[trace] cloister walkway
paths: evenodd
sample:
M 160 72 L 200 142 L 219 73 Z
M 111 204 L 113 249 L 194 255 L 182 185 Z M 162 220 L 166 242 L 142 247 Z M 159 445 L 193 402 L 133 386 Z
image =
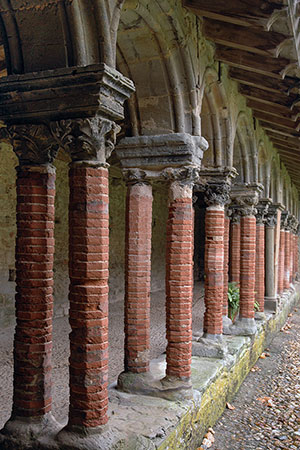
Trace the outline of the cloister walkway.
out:
M 60 422 L 66 422 L 68 411 L 68 395 L 69 391 L 68 380 L 69 377 L 68 372 L 69 342 L 68 337 L 70 330 L 67 317 L 54 319 L 53 353 L 53 413 L 56 419 Z M 13 374 L 13 358 L 12 354 L 13 342 L 13 327 L 10 327 L 0 332 L 0 377 L 1 381 L 0 390 L 0 428 L 2 428 L 5 422 L 9 419 L 11 411 L 8 405 L 12 404 Z M 117 379 L 118 375 L 123 369 L 123 340 L 124 304 L 122 300 L 111 304 L 109 314 L 109 347 L 110 351 L 109 366 L 109 382 L 112 383 Z M 151 301 L 151 359 L 156 358 L 164 352 L 166 347 L 165 332 L 165 294 L 163 290 L 152 293 Z M 193 329 L 196 331 L 202 330 L 203 324 L 204 302 L 204 295 L 202 283 L 196 282 L 194 289 L 193 322 Z

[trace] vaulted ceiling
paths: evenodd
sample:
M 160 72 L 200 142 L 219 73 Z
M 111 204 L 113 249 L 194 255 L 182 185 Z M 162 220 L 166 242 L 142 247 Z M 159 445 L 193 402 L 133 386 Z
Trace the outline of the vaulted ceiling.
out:
M 238 82 L 240 92 L 246 97 L 248 106 L 252 109 L 254 117 L 258 120 L 275 146 L 293 181 L 300 191 L 300 72 L 299 68 L 300 54 L 300 0 L 275 0 L 271 1 L 255 0 L 184 0 L 184 5 L 190 9 L 199 16 L 204 18 L 203 28 L 205 36 L 216 44 L 216 59 L 230 67 L 230 77 Z

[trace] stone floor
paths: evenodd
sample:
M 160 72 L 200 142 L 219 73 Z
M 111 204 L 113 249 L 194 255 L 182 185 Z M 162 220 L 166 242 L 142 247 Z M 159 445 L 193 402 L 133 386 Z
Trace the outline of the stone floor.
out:
M 55 417 L 59 422 L 63 423 L 67 420 L 68 406 L 68 358 L 69 354 L 68 343 L 68 339 L 69 327 L 67 318 L 62 318 L 54 320 L 53 354 L 53 413 Z M 0 430 L 10 415 L 12 400 L 12 396 L 13 362 L 12 357 L 13 335 L 13 328 L 11 327 L 0 332 Z M 109 375 L 109 382 L 112 383 L 116 380 L 118 375 L 123 369 L 123 312 L 124 314 L 123 302 L 110 304 L 109 331 L 109 346 L 110 352 Z M 164 352 L 166 347 L 165 330 L 165 322 L 164 291 L 159 291 L 152 294 L 151 301 L 151 359 L 157 358 Z M 203 290 L 203 284 L 196 283 L 194 291 L 193 320 L 193 329 L 196 331 L 202 330 L 202 325 L 204 309 Z

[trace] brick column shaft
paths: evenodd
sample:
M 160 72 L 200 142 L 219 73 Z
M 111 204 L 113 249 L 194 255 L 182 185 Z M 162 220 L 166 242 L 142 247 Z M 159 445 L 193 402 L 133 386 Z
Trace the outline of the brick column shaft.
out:
M 228 314 L 228 290 L 229 268 L 229 244 L 230 224 L 230 220 L 229 218 L 225 216 L 224 223 L 224 261 L 223 282 L 224 287 L 223 298 L 223 316 L 227 316 Z
M 290 240 L 289 231 L 285 231 L 285 247 L 284 266 L 284 289 L 289 289 L 290 285 Z
M 290 283 L 294 282 L 293 281 L 294 274 L 293 271 L 293 266 L 294 252 L 294 248 L 293 233 L 294 232 L 290 231 Z
M 254 318 L 254 301 L 255 279 L 255 262 L 256 254 L 255 256 L 256 244 L 256 221 L 255 216 L 245 216 L 241 218 L 241 249 L 240 272 L 240 318 Z
M 55 169 L 51 166 L 39 166 L 35 167 L 23 167 L 17 170 L 17 229 L 16 252 L 16 324 L 14 344 L 14 377 L 13 416 L 34 417 L 43 415 L 51 411 L 51 361 L 52 341 L 53 281 L 54 225 Z
M 203 328 L 205 334 L 222 334 L 223 329 L 222 324 L 223 307 L 224 285 L 224 207 L 220 206 L 210 206 L 206 208 L 205 221 L 205 305 L 204 324 Z
M 183 188 L 179 187 L 177 182 L 172 182 L 170 189 L 170 193 L 169 214 L 167 222 L 166 276 L 166 324 L 168 345 L 167 346 L 167 365 L 166 374 L 170 376 L 174 376 L 182 378 L 189 378 L 191 374 L 192 327 L 193 272 L 193 234 L 194 214 L 192 204 L 192 189 L 187 187 Z
M 69 218 L 70 237 L 69 260 L 70 282 L 70 323 L 72 330 L 70 337 L 71 354 L 70 359 L 70 398 L 69 425 L 78 425 L 88 427 L 94 427 L 107 423 L 107 414 L 108 396 L 107 392 L 108 378 L 108 294 L 109 222 L 108 172 L 106 168 L 75 164 L 70 167 L 70 195 Z
M 237 283 L 238 287 L 240 284 L 240 254 L 241 232 L 241 226 L 239 222 L 231 222 L 231 232 L 230 253 L 231 257 L 230 258 L 231 263 L 230 266 L 230 273 L 231 281 Z
M 278 277 L 278 292 L 280 295 L 283 291 L 284 285 L 284 276 L 285 268 L 284 264 L 285 258 L 285 230 L 281 229 L 280 234 L 280 239 L 279 256 Z
M 255 300 L 259 305 L 259 309 L 262 313 L 264 310 L 265 284 L 265 225 L 262 223 L 257 223 L 256 228 L 256 251 L 255 274 Z
M 152 220 L 152 186 L 145 183 L 138 183 L 133 185 L 129 184 L 127 192 L 126 226 L 125 285 L 125 371 L 130 371 L 135 373 L 146 372 L 149 370 L 150 335 L 150 288 L 151 266 L 151 242 Z
M 296 280 L 297 270 L 297 243 L 298 241 L 296 233 L 294 236 L 294 277 Z

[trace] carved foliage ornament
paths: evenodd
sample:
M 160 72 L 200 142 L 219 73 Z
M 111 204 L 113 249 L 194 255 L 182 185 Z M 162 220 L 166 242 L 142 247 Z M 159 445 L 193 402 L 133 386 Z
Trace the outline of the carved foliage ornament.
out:
M 183 184 L 192 185 L 199 180 L 199 172 L 200 172 L 198 168 L 193 166 L 186 166 L 188 167 L 176 168 L 168 168 L 162 171 L 161 176 L 162 181 L 167 181 L 171 182 L 174 181 L 178 181 L 182 183 Z
M 244 195 L 246 196 L 241 196 L 236 198 L 236 203 L 239 210 L 239 212 L 241 216 L 245 216 L 256 215 L 257 211 L 255 207 L 257 205 L 258 201 L 258 197 L 256 196 L 250 196 Z
M 266 226 L 269 227 L 275 227 L 277 223 L 277 213 L 269 213 L 266 217 Z
M 223 182 L 225 183 L 219 182 L 221 183 L 208 183 L 205 190 L 204 197 L 205 201 L 208 206 L 212 206 L 216 205 L 223 206 L 229 203 L 230 199 L 230 194 L 231 188 L 230 184 Z
M 260 224 L 265 224 L 267 219 L 268 205 L 259 205 L 261 204 L 257 205 L 256 222 Z
M 38 165 L 51 164 L 56 157 L 59 147 L 58 143 L 54 137 L 49 124 L 44 123 L 42 124 L 34 124 L 12 125 L 6 128 L 1 128 L 1 135 L 9 142 L 10 142 L 19 160 L 20 165 Z
M 136 168 L 132 168 L 134 169 L 127 169 L 123 171 L 124 181 L 125 179 L 126 184 L 130 184 L 147 183 L 147 173 L 143 170 Z
M 57 141 L 71 156 L 73 161 L 93 161 L 102 164 L 106 163 L 106 161 L 110 156 L 115 146 L 117 133 L 120 131 L 120 127 L 113 121 L 100 117 L 91 118 L 64 120 L 51 124 L 52 131 Z

